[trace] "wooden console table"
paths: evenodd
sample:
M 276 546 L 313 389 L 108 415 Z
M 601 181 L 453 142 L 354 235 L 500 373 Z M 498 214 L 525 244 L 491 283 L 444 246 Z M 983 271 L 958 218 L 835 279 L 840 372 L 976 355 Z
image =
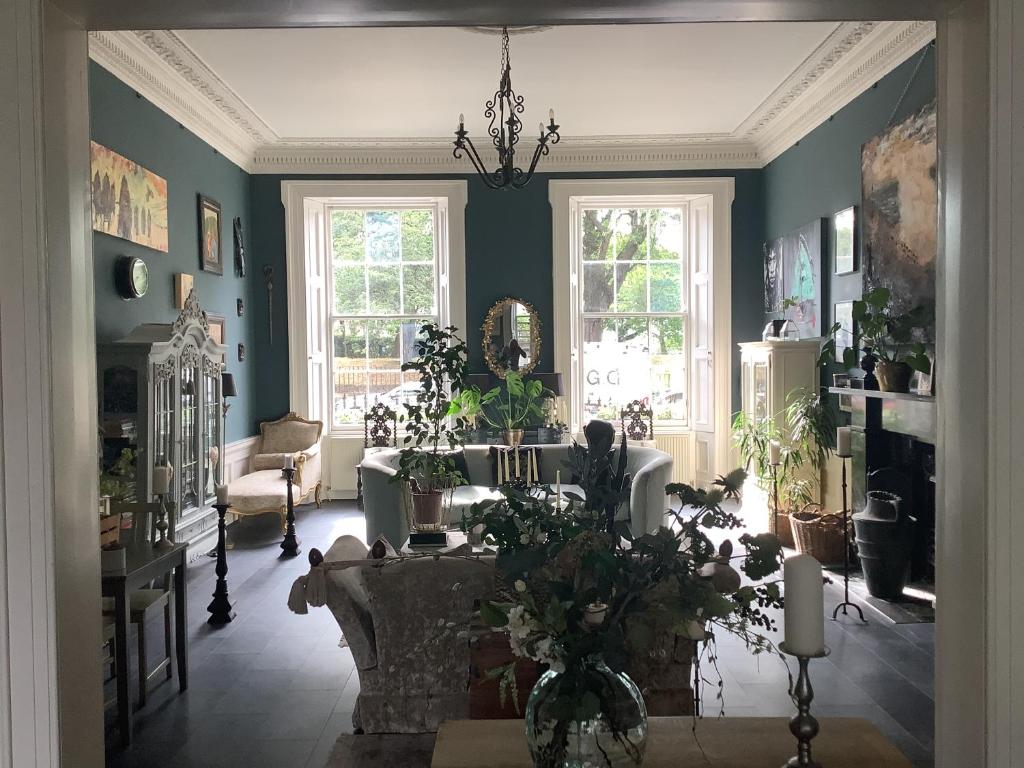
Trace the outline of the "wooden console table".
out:
M 726 718 L 697 720 L 695 733 L 692 718 L 652 718 L 644 766 L 648 768 L 679 768 L 683 766 L 703 766 L 707 768 L 780 768 L 796 752 L 796 742 L 789 731 L 787 718 Z M 521 720 L 445 721 L 438 732 L 431 768 L 532 768 Z M 822 718 L 820 735 L 813 741 L 813 758 L 827 768 L 910 768 L 910 761 L 867 720 L 849 718 Z

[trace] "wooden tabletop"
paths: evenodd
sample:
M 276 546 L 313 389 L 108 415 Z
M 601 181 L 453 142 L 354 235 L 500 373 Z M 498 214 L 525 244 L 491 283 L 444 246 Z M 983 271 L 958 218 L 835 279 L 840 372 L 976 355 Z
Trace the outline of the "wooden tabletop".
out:
M 696 720 L 687 717 L 651 718 L 644 768 L 679 768 L 684 765 L 705 768 L 781 768 L 796 751 L 796 741 L 789 731 L 787 718 L 712 718 Z M 521 720 L 446 721 L 438 731 L 431 768 L 532 768 Z M 849 718 L 822 718 L 820 732 L 811 745 L 813 758 L 827 768 L 910 768 L 908 759 L 867 720 Z

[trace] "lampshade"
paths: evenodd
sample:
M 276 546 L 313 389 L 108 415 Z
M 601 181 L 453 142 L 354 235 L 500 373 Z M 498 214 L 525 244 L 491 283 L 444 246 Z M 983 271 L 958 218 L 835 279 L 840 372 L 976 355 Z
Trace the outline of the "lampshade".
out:
M 530 377 L 541 382 L 543 386 L 557 397 L 562 395 L 562 373 L 535 373 Z
M 226 398 L 229 397 L 235 397 L 237 394 L 233 374 L 226 372 L 222 372 L 222 396 Z

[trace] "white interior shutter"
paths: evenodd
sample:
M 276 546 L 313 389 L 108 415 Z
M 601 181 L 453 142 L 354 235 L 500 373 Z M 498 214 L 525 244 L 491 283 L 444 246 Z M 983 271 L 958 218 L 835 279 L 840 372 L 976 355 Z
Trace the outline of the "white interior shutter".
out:
M 712 244 L 712 199 L 709 195 L 689 203 L 690 303 L 691 369 L 690 421 L 693 430 L 695 479 L 698 485 L 707 487 L 716 475 L 715 456 L 714 349 L 714 306 Z
M 305 416 L 310 419 L 324 421 L 325 430 L 329 429 L 333 416 L 329 401 L 329 357 L 326 343 L 331 333 L 326 326 L 330 313 L 327 291 L 329 258 L 328 213 L 326 206 L 322 201 L 306 198 L 304 202 L 305 290 L 306 309 L 304 317 L 307 370 L 305 393 Z

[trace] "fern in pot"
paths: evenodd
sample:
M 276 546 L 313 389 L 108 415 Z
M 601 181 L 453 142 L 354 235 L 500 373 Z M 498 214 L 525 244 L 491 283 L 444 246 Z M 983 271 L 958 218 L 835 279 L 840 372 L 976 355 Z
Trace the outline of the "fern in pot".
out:
M 412 499 L 412 527 L 418 530 L 438 530 L 444 527 L 444 503 L 450 504 L 452 490 L 466 481 L 456 467 L 455 450 L 461 446 L 470 421 L 453 407 L 453 402 L 463 390 L 467 367 L 467 348 L 454 327 L 443 328 L 432 322 L 422 326 L 415 342 L 416 358 L 402 365 L 402 372 L 414 371 L 419 375 L 420 388 L 414 403 L 406 404 L 402 420 L 406 431 L 394 480 L 409 483 Z

